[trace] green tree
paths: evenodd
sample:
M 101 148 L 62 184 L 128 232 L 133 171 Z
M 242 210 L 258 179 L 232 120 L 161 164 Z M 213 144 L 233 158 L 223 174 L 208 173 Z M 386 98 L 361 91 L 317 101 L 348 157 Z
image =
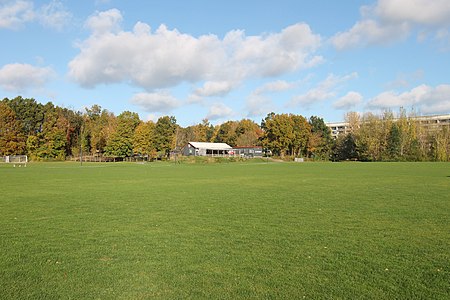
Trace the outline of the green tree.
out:
M 308 122 L 303 116 L 299 115 L 294 115 L 292 114 L 288 116 L 292 119 L 293 133 L 293 138 L 291 142 L 291 155 L 299 157 L 303 156 L 307 154 L 307 147 L 308 141 L 311 136 L 311 126 Z
M 402 156 L 401 150 L 402 142 L 401 132 L 400 127 L 396 124 L 398 123 L 393 123 L 390 130 L 387 143 L 387 148 L 388 154 L 390 159 L 397 160 L 399 160 Z
M 42 127 L 44 120 L 44 105 L 36 102 L 35 99 L 25 99 L 19 96 L 11 100 L 6 98 L 2 101 L 5 103 L 14 111 L 17 120 L 21 122 L 22 127 L 22 131 L 25 136 L 31 135 L 35 135 L 42 131 Z
M 132 156 L 133 152 L 133 136 L 136 128 L 140 122 L 138 114 L 126 111 L 117 116 L 117 128 L 115 132 L 111 135 L 105 147 L 105 154 L 110 156 L 119 157 L 127 157 Z
M 321 159 L 329 159 L 332 145 L 333 145 L 333 140 L 330 128 L 327 126 L 322 118 L 315 116 L 310 116 L 309 123 L 311 127 L 311 135 L 308 141 L 308 156 Z
M 49 102 L 44 106 L 45 114 L 41 132 L 37 134 L 37 141 L 35 144 L 36 152 L 31 155 L 39 159 L 51 159 L 64 160 L 66 156 L 66 150 L 67 136 L 66 138 L 68 124 L 68 120 L 61 114 L 60 114 L 53 104 Z
M 354 160 L 358 159 L 358 153 L 357 151 L 355 135 L 352 133 L 347 133 L 349 134 L 338 136 L 338 137 L 332 149 L 333 153 L 333 160 L 339 161 L 346 160 Z
M 278 155 L 282 157 L 292 154 L 289 152 L 292 148 L 292 142 L 294 139 L 294 126 L 292 118 L 287 114 L 278 114 L 270 113 L 262 122 L 261 126 L 264 130 L 264 134 L 262 138 L 262 144 L 264 148 L 271 150 L 274 155 Z
M 237 137 L 236 130 L 237 126 L 238 126 L 237 122 L 233 121 L 227 121 L 219 126 L 217 131 L 215 135 L 214 142 L 221 143 L 226 143 L 231 146 L 236 146 Z
M 155 129 L 155 147 L 162 157 L 163 156 L 168 157 L 173 146 L 175 146 L 176 141 L 175 140 L 175 135 L 177 127 L 176 121 L 175 117 L 171 116 L 164 116 L 159 118 L 156 124 Z

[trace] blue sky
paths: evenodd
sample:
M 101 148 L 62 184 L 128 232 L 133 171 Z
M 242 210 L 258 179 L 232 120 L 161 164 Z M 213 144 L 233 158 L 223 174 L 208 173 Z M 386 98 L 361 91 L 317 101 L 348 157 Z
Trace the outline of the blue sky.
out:
M 378 113 L 386 109 L 397 111 L 401 107 L 426 115 L 450 113 L 450 1 L 442 0 L 302 1 L 298 0 L 260 1 L 208 1 L 204 0 L 184 1 L 126 1 L 112 0 L 82 1 L 46 0 L 40 1 L 22 0 L 18 1 L 0 0 L 0 37 L 2 44 L 0 59 L 0 97 L 31 97 L 42 103 L 49 101 L 78 111 L 97 103 L 117 115 L 126 110 L 138 112 L 142 120 L 155 119 L 163 115 L 174 115 L 181 126 L 196 124 L 207 117 L 214 125 L 232 119 L 250 118 L 258 123 L 270 112 L 322 116 L 326 122 L 341 121 L 347 111 Z

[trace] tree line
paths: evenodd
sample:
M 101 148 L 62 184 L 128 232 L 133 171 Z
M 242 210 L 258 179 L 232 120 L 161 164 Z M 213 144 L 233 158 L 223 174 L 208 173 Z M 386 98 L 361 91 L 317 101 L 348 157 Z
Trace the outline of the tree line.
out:
M 384 161 L 450 161 L 450 124 L 439 126 L 435 126 L 432 124 L 420 123 L 414 114 L 408 116 L 404 109 L 400 108 L 397 118 L 391 111 L 386 111 L 381 115 L 376 115 L 371 113 L 367 113 L 363 115 L 353 112 L 347 113 L 346 118 L 348 125 L 348 132 L 344 135 L 339 136 L 332 147 L 332 160 L 339 160 Z
M 435 131 L 428 131 L 414 121 L 402 110 L 398 119 L 390 112 L 386 112 L 381 116 L 370 114 L 361 116 L 356 113 L 349 113 L 346 117 L 349 127 L 346 134 L 333 139 L 330 131 L 322 118 L 313 115 L 308 119 L 300 115 L 270 113 L 258 124 L 251 120 L 230 121 L 214 126 L 206 119 L 195 125 L 184 127 L 179 126 L 173 116 L 161 116 L 156 122 L 140 120 L 137 113 L 126 111 L 117 116 L 98 105 L 94 105 L 82 112 L 57 106 L 49 102 L 43 105 L 32 99 L 18 97 L 11 99 L 6 98 L 0 101 L 0 156 L 26 154 L 33 160 L 63 160 L 69 157 L 84 155 L 98 155 L 114 157 L 129 157 L 135 155 L 146 157 L 150 159 L 167 157 L 171 151 L 179 149 L 190 141 L 205 142 L 223 142 L 233 146 L 261 146 L 277 157 L 306 157 L 316 160 L 362 160 L 366 161 L 405 160 L 418 161 L 427 160 L 450 161 L 450 139 L 448 126 Z

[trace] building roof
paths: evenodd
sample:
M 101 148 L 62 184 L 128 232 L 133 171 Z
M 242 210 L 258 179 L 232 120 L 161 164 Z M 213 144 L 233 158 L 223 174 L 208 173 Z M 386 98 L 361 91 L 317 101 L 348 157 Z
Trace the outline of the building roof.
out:
M 188 142 L 195 148 L 207 149 L 214 150 L 231 150 L 232 148 L 232 147 L 225 143 L 217 143 L 199 142 Z

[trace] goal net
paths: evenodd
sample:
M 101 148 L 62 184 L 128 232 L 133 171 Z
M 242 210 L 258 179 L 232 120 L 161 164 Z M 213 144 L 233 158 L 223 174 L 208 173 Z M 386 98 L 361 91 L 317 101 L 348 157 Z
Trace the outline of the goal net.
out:
M 5 156 L 4 158 L 4 162 L 7 163 L 13 164 L 14 167 L 18 166 L 21 167 L 22 165 L 26 167 L 27 163 L 28 163 L 28 159 L 27 155 L 12 155 L 10 156 Z

